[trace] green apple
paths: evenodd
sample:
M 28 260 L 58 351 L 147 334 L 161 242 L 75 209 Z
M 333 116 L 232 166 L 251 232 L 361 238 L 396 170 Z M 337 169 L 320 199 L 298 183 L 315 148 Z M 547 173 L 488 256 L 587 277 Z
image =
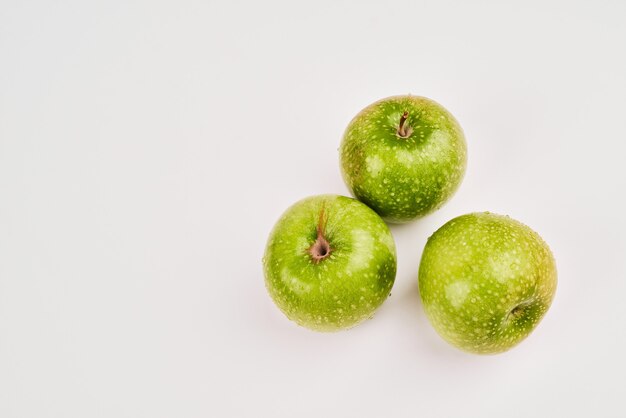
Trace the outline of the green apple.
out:
M 526 338 L 537 325 L 551 305 L 557 285 L 557 274 L 554 258 L 548 246 L 537 233 L 525 225 L 506 216 L 497 215 L 486 212 L 463 215 L 448 222 L 429 238 L 423 253 L 419 270 L 419 289 L 424 308 L 428 318 L 438 333 L 451 344 L 465 351 L 483 354 L 494 354 L 508 350 Z
M 364 204 L 352 198 L 334 195 L 320 195 L 304 199 L 291 206 L 276 223 L 269 237 L 263 260 L 266 288 L 276 304 L 288 318 L 305 327 L 320 331 L 335 331 L 351 327 L 370 317 L 388 296 L 395 280 L 396 268 L 396 256 L 393 238 L 386 224 L 377 214 Z
M 341 168 L 344 180 L 353 195 L 373 209 L 387 221 L 400 223 L 410 221 L 423 216 L 441 207 L 452 195 L 461 183 L 466 168 L 466 144 L 462 130 L 455 118 L 442 106 L 427 98 L 408 95 L 387 98 L 374 103 L 364 109 L 352 119 L 344 134 L 340 149 Z

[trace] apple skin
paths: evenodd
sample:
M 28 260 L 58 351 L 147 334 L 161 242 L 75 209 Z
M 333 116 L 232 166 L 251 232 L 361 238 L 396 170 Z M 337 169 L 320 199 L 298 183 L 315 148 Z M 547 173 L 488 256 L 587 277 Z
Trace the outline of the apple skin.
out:
M 344 134 L 340 149 L 340 161 L 343 178 L 351 193 L 374 210 L 388 222 L 399 223 L 408 222 L 425 215 L 439 208 L 454 194 L 461 182 L 465 172 L 467 156 L 464 134 L 456 119 L 442 106 L 428 98 L 408 95 L 390 97 L 374 103 L 364 109 L 351 120 Z M 403 124 L 406 137 L 401 136 L 399 129 L 405 111 L 407 114 Z
M 287 317 L 302 326 L 319 331 L 336 331 L 352 327 L 371 316 L 388 296 L 395 280 L 396 268 L 396 256 L 394 240 L 386 224 L 373 210 L 355 199 L 334 195 L 319 195 L 306 198 L 294 204 L 283 214 L 274 227 L 268 239 L 263 262 L 266 286 L 274 302 Z M 321 260 L 316 260 L 311 253 L 319 239 L 319 230 L 328 244 L 328 250 Z
M 428 318 L 438 333 L 451 344 L 465 351 L 482 354 L 494 354 L 508 350 L 526 338 L 537 325 L 551 305 L 557 285 L 557 275 L 554 257 L 548 246 L 537 233 L 525 225 L 508 217 L 485 212 L 468 214 L 453 219 L 444 225 L 429 238 L 423 252 L 419 270 L 419 291 Z

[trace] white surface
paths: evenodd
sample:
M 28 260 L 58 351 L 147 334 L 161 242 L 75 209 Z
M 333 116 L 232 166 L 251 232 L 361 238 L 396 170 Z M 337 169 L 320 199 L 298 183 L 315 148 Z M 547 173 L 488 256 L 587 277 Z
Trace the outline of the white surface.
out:
M 453 2 L 298 2 L 3 1 L 0 7 L 0 417 L 382 417 L 621 417 L 625 416 L 626 286 L 625 191 L 626 3 L 619 1 Z M 465 180 L 456 196 L 438 212 L 414 224 L 392 228 L 398 246 L 399 268 L 392 295 L 372 320 L 348 332 L 321 335 L 291 324 L 274 306 L 264 288 L 261 259 L 267 235 L 280 214 L 293 202 L 312 193 L 347 193 L 339 174 L 337 148 L 344 128 L 355 113 L 375 99 L 408 92 L 434 98 L 455 114 L 466 132 L 470 159 Z M 559 271 L 559 286 L 552 309 L 529 339 L 505 355 L 482 357 L 459 352 L 440 340 L 425 318 L 417 291 L 417 266 L 426 237 L 452 217 L 480 209 L 511 215 L 536 229 L 554 249 Z

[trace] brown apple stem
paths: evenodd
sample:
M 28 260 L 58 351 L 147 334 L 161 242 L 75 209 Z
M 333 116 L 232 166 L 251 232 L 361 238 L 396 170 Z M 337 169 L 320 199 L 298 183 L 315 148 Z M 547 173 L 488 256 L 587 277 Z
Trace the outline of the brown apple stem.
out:
M 318 222 L 316 230 L 317 230 L 317 236 L 316 240 L 313 244 L 308 251 L 314 263 L 317 264 L 331 255 L 332 249 L 328 241 L 324 236 L 326 222 L 325 213 L 324 207 L 321 207 L 320 213 Z
M 407 138 L 410 135 L 412 131 L 409 127 L 405 126 L 405 123 L 408 118 L 409 114 L 408 111 L 404 111 L 400 119 L 399 126 L 397 130 L 398 137 L 399 136 L 403 138 Z

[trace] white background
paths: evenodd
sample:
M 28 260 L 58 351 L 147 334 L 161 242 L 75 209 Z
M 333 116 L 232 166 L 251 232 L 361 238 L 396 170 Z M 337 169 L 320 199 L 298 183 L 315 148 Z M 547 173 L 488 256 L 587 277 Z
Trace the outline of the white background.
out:
M 1 1 L 0 6 L 0 417 L 396 417 L 625 417 L 626 271 L 626 199 L 626 3 L 622 1 L 420 2 L 337 1 L 329 2 L 131 1 Z M 320 193 L 348 194 L 339 173 L 337 147 L 346 124 L 361 108 L 382 97 L 408 93 L 437 99 L 457 117 L 466 132 L 469 154 L 467 175 L 457 195 L 441 210 L 413 224 L 392 227 L 398 250 L 399 267 L 393 294 L 371 320 L 347 332 L 320 334 L 293 325 L 276 309 L 264 288 L 261 260 L 267 234 L 283 211 L 299 198 Z M 481 209 L 509 215 L 536 229 L 553 248 L 560 274 L 555 303 L 535 332 L 515 350 L 494 357 L 463 354 L 441 340 L 426 320 L 417 291 L 417 267 L 426 238 L 451 217 Z

